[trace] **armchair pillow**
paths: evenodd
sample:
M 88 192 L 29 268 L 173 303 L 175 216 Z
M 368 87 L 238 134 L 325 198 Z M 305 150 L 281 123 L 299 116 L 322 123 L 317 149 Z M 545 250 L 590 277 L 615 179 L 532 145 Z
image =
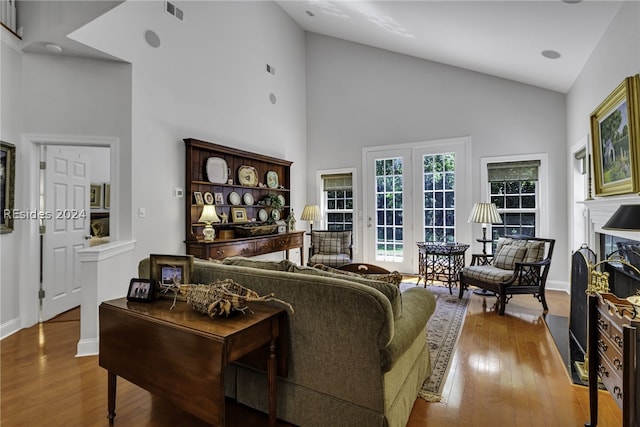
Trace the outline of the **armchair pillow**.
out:
M 337 238 L 324 238 L 320 240 L 319 253 L 323 254 L 332 255 L 337 255 L 342 253 L 342 248 L 341 239 Z
M 514 245 L 503 245 L 498 253 L 494 256 L 494 266 L 501 269 L 508 270 L 515 270 L 515 262 L 523 262 L 527 249 L 528 248 Z

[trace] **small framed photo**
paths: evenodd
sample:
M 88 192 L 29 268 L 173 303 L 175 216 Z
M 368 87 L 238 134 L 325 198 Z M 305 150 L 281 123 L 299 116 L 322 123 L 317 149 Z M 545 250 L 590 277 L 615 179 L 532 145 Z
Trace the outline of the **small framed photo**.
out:
M 220 205 L 224 204 L 224 197 L 223 193 L 219 192 L 217 192 L 214 194 L 215 198 L 215 203 L 216 205 Z
M 196 191 L 192 194 L 194 194 L 194 200 L 197 205 L 204 205 L 204 200 L 203 195 L 200 191 Z
M 148 302 L 153 301 L 155 294 L 155 281 L 151 279 L 131 278 L 130 284 L 126 299 L 129 301 Z
M 243 207 L 232 207 L 231 210 L 232 222 L 235 223 L 244 223 L 248 222 L 246 209 Z
M 189 284 L 191 281 L 191 275 L 194 259 L 192 255 L 168 255 L 150 254 L 150 278 L 156 281 L 155 294 L 161 297 L 165 296 L 173 299 L 178 293 L 178 287 L 182 284 Z
M 102 192 L 102 185 L 100 184 L 91 184 L 90 187 L 90 207 L 94 209 L 99 209 L 101 206 L 102 196 L 101 198 Z
M 204 201 L 207 204 L 214 204 L 214 198 L 212 194 L 213 193 L 207 192 L 203 193 Z

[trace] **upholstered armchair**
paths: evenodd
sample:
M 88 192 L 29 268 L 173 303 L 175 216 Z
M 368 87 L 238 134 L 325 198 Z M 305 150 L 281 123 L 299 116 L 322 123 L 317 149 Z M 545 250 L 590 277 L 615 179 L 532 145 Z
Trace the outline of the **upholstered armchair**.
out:
M 549 310 L 545 295 L 545 287 L 554 247 L 555 239 L 538 238 L 523 236 L 516 236 L 507 238 L 502 237 L 497 242 L 495 254 L 476 254 L 472 255 L 471 265 L 463 268 L 460 273 L 460 287 L 459 298 L 462 298 L 464 291 L 471 285 L 496 293 L 499 314 L 504 315 L 506 303 L 515 294 L 531 294 L 539 300 L 545 313 Z
M 323 264 L 330 267 L 338 267 L 352 262 L 353 257 L 352 248 L 353 244 L 352 237 L 352 231 L 341 231 L 313 230 L 311 233 L 311 244 L 309 250 L 309 256 L 308 265 L 313 266 L 317 264 Z

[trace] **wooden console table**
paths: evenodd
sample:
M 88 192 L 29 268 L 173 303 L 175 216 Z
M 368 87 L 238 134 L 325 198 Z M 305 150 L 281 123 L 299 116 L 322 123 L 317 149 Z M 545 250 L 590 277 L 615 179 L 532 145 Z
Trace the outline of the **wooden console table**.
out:
M 261 348 L 268 347 L 267 356 L 261 360 L 262 367 L 266 366 L 268 378 L 269 410 L 269 424 L 274 427 L 276 420 L 276 373 L 286 377 L 286 349 L 276 345 L 287 340 L 278 340 L 286 324 L 285 312 L 281 309 L 262 304 L 250 305 L 253 314 L 237 314 L 229 318 L 211 318 L 194 310 L 184 302 L 179 302 L 170 310 L 173 300 L 158 300 L 151 303 L 129 302 L 124 298 L 103 302 L 99 308 L 100 337 L 99 348 L 99 365 L 108 370 L 108 417 L 111 425 L 115 417 L 116 379 L 120 376 L 154 394 L 168 399 L 181 408 L 215 426 L 225 426 L 224 369 L 226 365 Z
M 248 257 L 281 251 L 286 251 L 287 260 L 289 257 L 289 250 L 294 249 L 300 249 L 300 265 L 304 265 L 304 255 L 303 250 L 304 242 L 303 231 L 296 231 L 288 233 L 268 235 L 227 240 L 215 240 L 212 242 L 206 243 L 202 241 L 186 241 L 186 253 L 201 259 L 222 259 L 232 256 L 243 256 Z

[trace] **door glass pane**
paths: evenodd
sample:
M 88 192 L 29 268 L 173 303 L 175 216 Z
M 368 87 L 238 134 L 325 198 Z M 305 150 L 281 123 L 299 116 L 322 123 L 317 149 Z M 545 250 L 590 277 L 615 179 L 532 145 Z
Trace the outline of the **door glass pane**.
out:
M 379 261 L 403 262 L 403 193 L 403 170 L 402 157 L 387 159 L 379 159 L 375 160 L 376 182 L 376 251 L 375 258 Z
M 435 155 L 423 155 L 423 175 L 424 225 L 424 242 L 455 242 L 455 153 L 444 153 Z

